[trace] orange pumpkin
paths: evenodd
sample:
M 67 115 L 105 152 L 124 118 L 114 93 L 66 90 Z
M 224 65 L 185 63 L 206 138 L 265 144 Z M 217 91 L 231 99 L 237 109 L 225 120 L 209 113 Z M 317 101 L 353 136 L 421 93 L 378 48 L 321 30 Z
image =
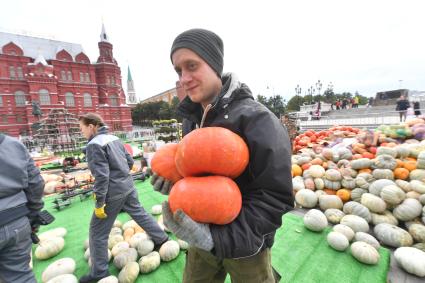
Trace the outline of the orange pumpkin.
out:
M 310 163 L 304 163 L 301 167 L 303 171 L 304 171 L 310 168 L 312 164 Z
M 403 165 L 403 168 L 408 169 L 406 170 L 412 171 L 416 169 L 416 161 L 412 161 L 408 160 L 410 161 L 405 161 Z
M 205 177 L 186 177 L 178 182 L 173 186 L 169 196 L 169 203 L 171 211 L 175 213 L 177 209 L 181 209 L 196 222 L 207 223 L 211 223 L 221 225 L 227 224 L 233 221 L 239 214 L 242 204 L 242 199 L 240 191 L 236 183 L 231 178 L 220 176 L 207 176 Z
M 371 153 L 366 151 L 367 152 L 362 153 L 362 157 L 372 159 L 376 158 L 375 157 L 375 155 Z
M 331 189 L 325 189 L 323 190 L 326 194 L 331 195 L 336 195 L 336 191 Z
M 297 176 L 301 176 L 303 171 L 299 165 L 295 164 L 293 164 L 292 167 L 291 174 L 292 172 L 292 177 Z
M 396 159 L 397 164 L 396 168 L 403 168 L 404 164 L 404 162 L 402 160 L 398 159 Z
M 313 165 L 322 165 L 323 161 L 321 158 L 314 158 L 310 163 Z
M 328 163 L 327 162 L 323 162 L 322 165 L 323 168 L 326 169 L 328 168 Z
M 227 129 L 220 127 L 210 127 L 206 128 L 202 128 L 192 131 L 181 140 L 177 149 L 175 161 L 178 172 L 184 177 L 191 176 L 219 175 L 234 178 L 238 177 L 245 169 L 249 161 L 249 152 L 248 147 L 242 138 L 238 135 Z
M 369 168 L 363 168 L 365 169 L 361 169 L 360 168 L 359 173 L 367 173 L 372 174 L 372 170 Z
M 341 189 L 337 191 L 336 194 L 343 202 L 346 202 L 350 200 L 351 198 L 351 191 L 347 189 Z
M 352 157 L 353 160 L 359 159 L 364 157 L 360 154 L 354 154 Z
M 396 168 L 394 171 L 394 176 L 396 179 L 400 179 L 405 180 L 409 177 L 409 173 L 410 173 L 408 169 L 404 168 Z
M 175 159 L 176 153 L 178 146 L 178 144 L 173 143 L 169 143 L 159 148 L 155 153 L 152 159 L 151 164 L 152 171 L 168 180 L 170 180 L 174 183 L 183 178 L 182 177 L 177 170 L 175 163 Z

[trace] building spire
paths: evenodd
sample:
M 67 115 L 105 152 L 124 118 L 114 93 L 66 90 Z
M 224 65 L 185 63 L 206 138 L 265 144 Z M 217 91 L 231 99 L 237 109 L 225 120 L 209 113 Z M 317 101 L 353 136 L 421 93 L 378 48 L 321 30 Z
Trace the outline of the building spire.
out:
M 128 80 L 126 80 L 130 82 L 131 81 L 132 82 L 133 81 L 132 78 L 130 70 L 130 68 L 128 65 Z
M 109 38 L 107 34 L 106 35 L 105 27 L 103 21 L 102 22 L 102 30 L 100 35 L 101 41 L 102 42 L 109 42 Z
M 135 87 L 134 89 L 134 84 L 129 65 L 128 67 L 128 71 L 127 88 L 127 100 L 129 104 L 133 104 L 137 103 L 136 94 Z

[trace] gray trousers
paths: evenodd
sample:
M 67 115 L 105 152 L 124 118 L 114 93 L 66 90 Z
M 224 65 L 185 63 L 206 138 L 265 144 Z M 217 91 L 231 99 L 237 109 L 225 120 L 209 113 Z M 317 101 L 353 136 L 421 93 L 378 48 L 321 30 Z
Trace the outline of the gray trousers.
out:
M 32 271 L 29 266 L 32 243 L 30 236 L 31 232 L 31 229 L 28 218 L 25 216 L 11 222 L 0 228 L 0 282 L 27 283 L 36 283 L 36 280 Z
M 168 236 L 159 226 L 153 217 L 145 211 L 143 207 L 140 204 L 136 190 L 133 190 L 130 194 L 120 199 L 106 202 L 105 211 L 107 218 L 103 219 L 97 218 L 94 213 L 93 213 L 90 225 L 89 240 L 90 254 L 92 265 L 90 274 L 94 277 L 99 277 L 108 275 L 108 237 L 114 222 L 119 212 L 123 210 L 129 214 L 134 219 L 137 224 L 143 228 L 155 244 L 160 244 L 167 240 Z

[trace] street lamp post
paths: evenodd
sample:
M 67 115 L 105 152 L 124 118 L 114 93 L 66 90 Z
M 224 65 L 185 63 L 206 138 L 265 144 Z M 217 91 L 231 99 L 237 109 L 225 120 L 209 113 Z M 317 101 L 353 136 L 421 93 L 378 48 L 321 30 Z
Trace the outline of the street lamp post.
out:
M 297 98 L 297 102 L 299 109 L 300 107 L 300 95 L 302 90 L 300 86 L 298 84 L 296 88 L 295 87 L 295 91 Z
M 316 84 L 316 88 L 318 91 L 319 99 L 319 103 L 320 101 L 320 92 L 323 85 L 321 81 L 319 79 L 318 82 Z

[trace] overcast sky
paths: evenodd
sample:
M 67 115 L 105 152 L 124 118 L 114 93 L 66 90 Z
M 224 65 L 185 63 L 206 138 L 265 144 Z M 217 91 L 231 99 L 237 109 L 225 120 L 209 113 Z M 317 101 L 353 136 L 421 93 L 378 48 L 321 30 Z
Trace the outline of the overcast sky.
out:
M 97 44 L 101 29 L 102 18 L 114 49 L 114 54 L 121 68 L 124 85 L 126 91 L 127 67 L 129 63 L 139 99 L 145 99 L 175 86 L 177 78 L 170 61 L 169 52 L 173 40 L 181 32 L 187 29 L 197 27 L 209 29 L 217 33 L 224 41 L 224 72 L 233 72 L 252 89 L 254 95 L 261 94 L 268 96 L 278 93 L 288 99 L 295 94 L 295 87 L 299 83 L 303 93 L 320 79 L 325 89 L 331 81 L 336 92 L 349 91 L 371 96 L 379 91 L 401 88 L 416 90 L 425 90 L 425 1 L 365 1 L 361 0 L 349 1 L 266 1 L 235 0 L 193 1 L 160 0 L 152 1 L 86 1 L 79 0 L 67 1 L 14 1 L 2 1 L 0 12 L 0 30 L 20 32 L 24 30 L 43 35 L 49 38 L 81 44 L 91 61 L 96 61 L 98 54 Z

